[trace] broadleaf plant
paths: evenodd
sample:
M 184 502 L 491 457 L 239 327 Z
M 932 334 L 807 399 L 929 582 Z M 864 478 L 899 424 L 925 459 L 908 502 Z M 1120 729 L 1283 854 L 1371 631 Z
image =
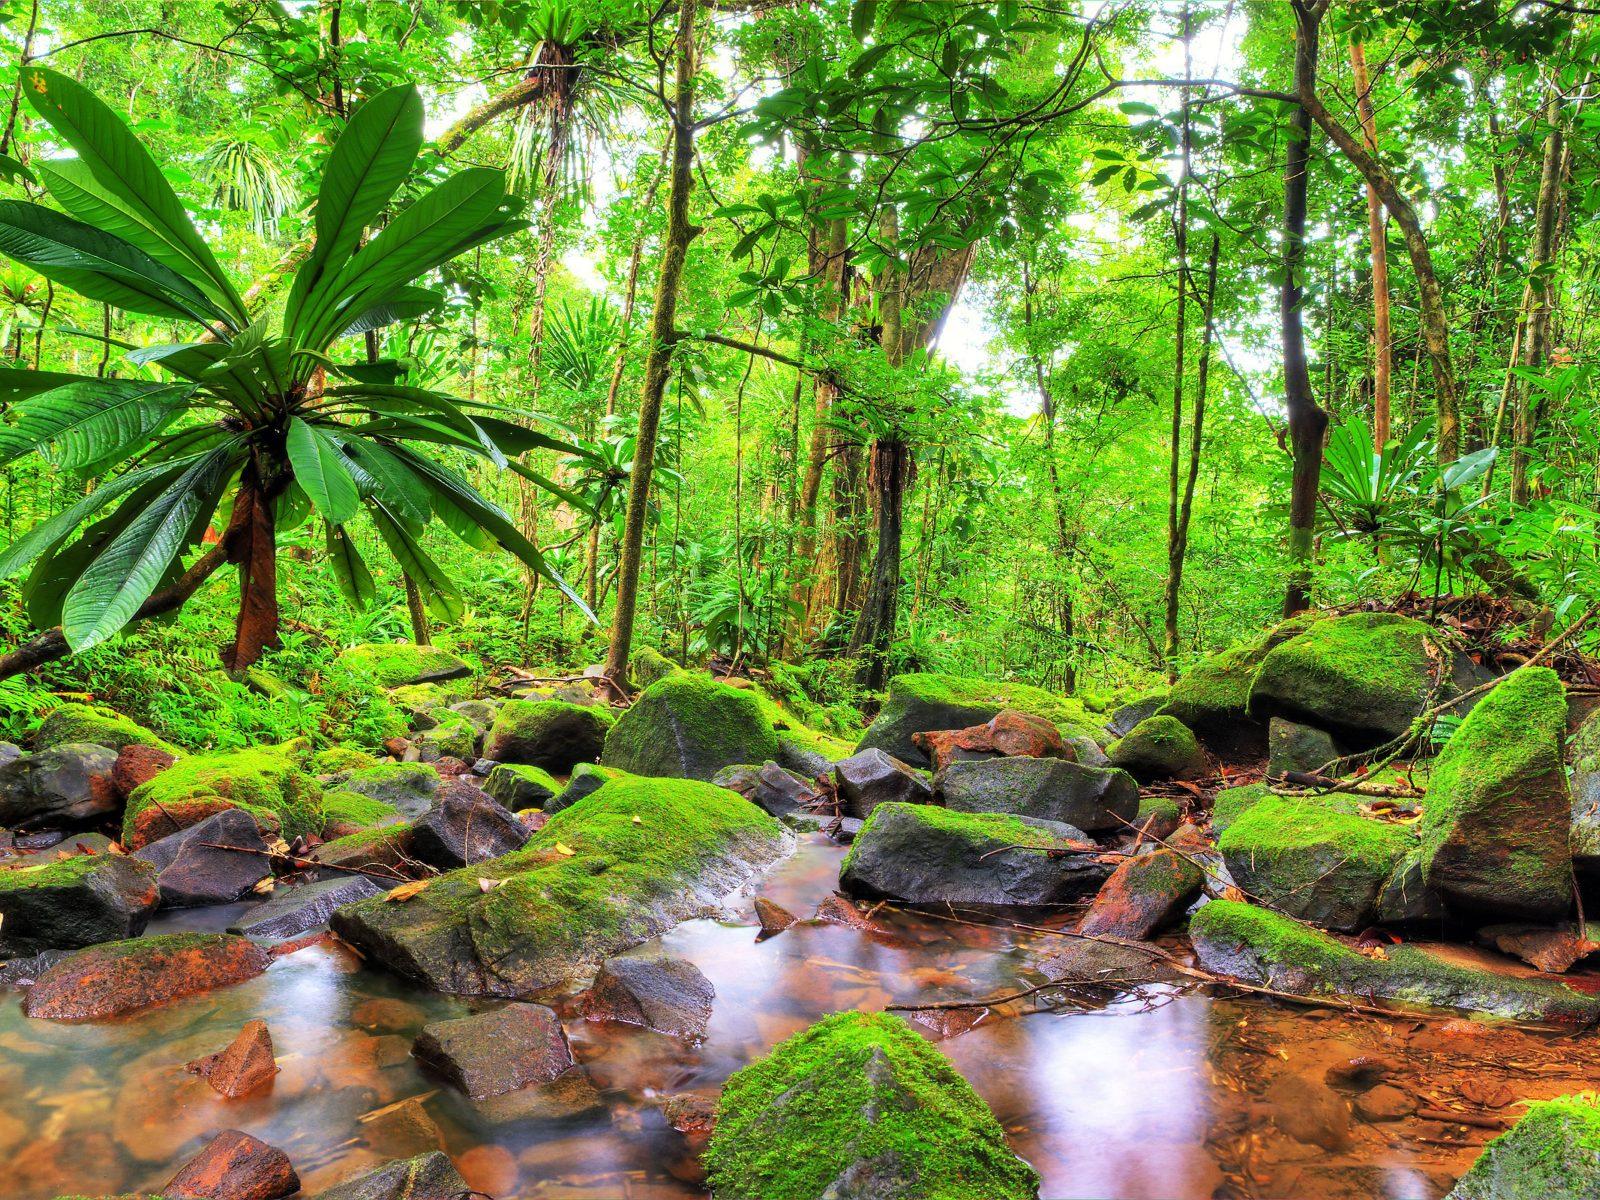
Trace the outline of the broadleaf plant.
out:
M 38 162 L 35 173 L 63 211 L 22 201 L 0 201 L 0 253 L 89 299 L 198 328 L 192 339 L 127 355 L 128 379 L 17 370 L 3 373 L 9 420 L 0 429 L 0 466 L 32 453 L 101 482 L 84 499 L 32 529 L 0 554 L 0 579 L 32 567 L 22 591 L 31 617 L 77 651 L 104 641 L 135 619 L 180 605 L 208 574 L 228 562 L 240 570 L 241 592 L 236 634 L 223 656 L 233 670 L 251 665 L 277 639 L 276 534 L 310 504 L 326 524 L 329 561 L 343 593 L 355 605 L 371 604 L 376 588 L 348 525 L 363 510 L 436 616 L 458 617 L 463 605 L 455 585 L 419 544 L 423 528 L 434 517 L 474 548 L 502 547 L 578 601 L 510 517 L 439 456 L 452 451 L 542 480 L 516 459 L 531 448 L 583 451 L 524 427 L 526 415 L 408 385 L 401 364 L 340 361 L 342 339 L 427 314 L 442 298 L 417 282 L 466 251 L 527 226 L 499 171 L 474 167 L 446 177 L 368 236 L 412 172 L 423 144 L 423 105 L 416 87 L 398 87 L 373 96 L 355 111 L 328 155 L 316 204 L 314 245 L 292 281 L 279 322 L 251 312 L 148 152 L 117 115 L 82 85 L 59 73 L 30 65 L 21 86 L 31 105 L 78 157 Z M 186 569 L 185 555 L 211 541 Z

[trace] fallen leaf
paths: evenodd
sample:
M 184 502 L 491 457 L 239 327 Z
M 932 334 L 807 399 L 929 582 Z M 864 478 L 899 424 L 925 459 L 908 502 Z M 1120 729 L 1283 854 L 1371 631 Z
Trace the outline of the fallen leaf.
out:
M 632 823 L 636 825 L 642 825 L 642 821 L 640 817 L 635 813 L 632 817 Z
M 385 898 L 386 902 L 402 902 L 409 901 L 428 887 L 431 883 L 432 879 L 422 879 L 401 884 L 387 892 Z
M 497 879 L 485 878 L 479 877 L 478 884 L 481 892 L 487 893 L 503 885 L 508 880 L 504 879 Z
M 561 842 L 557 841 L 554 847 L 557 853 L 566 856 L 575 856 L 576 851 Z

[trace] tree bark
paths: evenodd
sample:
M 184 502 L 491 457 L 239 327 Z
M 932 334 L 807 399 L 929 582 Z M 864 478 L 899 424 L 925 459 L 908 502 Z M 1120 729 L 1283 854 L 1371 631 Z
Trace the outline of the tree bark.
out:
M 1069 534 L 1065 497 L 1056 456 L 1055 433 L 1056 414 L 1054 402 L 1042 357 L 1032 343 L 1034 314 L 1033 297 L 1036 287 L 1028 260 L 1023 260 L 1024 324 L 1029 340 L 1029 355 L 1040 400 L 1047 474 L 1051 491 L 1057 550 L 1062 578 L 1059 582 L 1058 613 L 1059 632 L 1067 649 L 1067 659 L 1063 669 L 1063 689 L 1069 693 L 1075 689 L 1076 673 L 1073 642 L 1076 624 L 1074 602 L 1067 569 L 1075 553 L 1074 540 Z
M 1545 106 L 1545 118 L 1549 126 L 1545 140 L 1533 238 L 1530 250 L 1530 292 L 1525 335 L 1522 340 L 1522 366 L 1533 371 L 1541 367 L 1547 357 L 1550 320 L 1555 296 L 1548 267 L 1554 254 L 1557 211 L 1560 205 L 1561 173 L 1564 145 L 1559 93 L 1553 85 Z M 1511 458 L 1511 500 L 1514 505 L 1525 505 L 1529 502 L 1528 465 L 1537 422 L 1533 385 L 1524 378 L 1516 388 L 1513 415 L 1513 442 Z
M 1181 171 L 1174 214 L 1175 257 L 1177 269 L 1177 287 L 1174 341 L 1173 390 L 1171 413 L 1168 491 L 1168 570 L 1165 588 L 1163 655 L 1168 683 L 1177 681 L 1178 616 L 1181 582 L 1181 557 L 1179 553 L 1179 520 L 1188 300 L 1188 183 L 1192 159 L 1192 135 L 1188 86 L 1182 92 L 1180 142 Z M 1186 3 L 1183 15 L 1184 74 L 1186 82 L 1191 76 L 1190 41 L 1190 10 Z
M 230 526 L 223 540 L 229 545 L 229 561 L 238 567 L 240 596 L 234 641 L 222 654 L 224 666 L 235 673 L 254 665 L 266 649 L 280 645 L 278 634 L 280 615 L 277 594 L 275 523 L 272 507 L 255 465 L 247 467 L 235 499 Z
M 1386 225 L 1383 202 L 1369 182 L 1366 187 L 1372 280 L 1374 322 L 1373 335 L 1374 362 L 1373 385 L 1373 444 L 1380 453 L 1390 438 L 1391 416 L 1392 340 L 1390 313 L 1390 295 L 1386 246 Z M 1375 116 L 1371 98 L 1371 85 L 1362 43 L 1353 35 L 1350 46 L 1350 55 L 1356 91 L 1357 109 L 1366 149 L 1375 156 L 1378 146 Z

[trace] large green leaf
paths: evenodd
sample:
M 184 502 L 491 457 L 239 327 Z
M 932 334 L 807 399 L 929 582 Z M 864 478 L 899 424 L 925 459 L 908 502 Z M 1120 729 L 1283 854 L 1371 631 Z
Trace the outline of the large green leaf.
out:
M 213 508 L 230 473 L 230 449 L 212 450 L 182 472 L 144 511 L 106 546 L 68 592 L 62 611 L 62 630 L 74 652 L 101 643 L 124 627 L 155 589 L 186 542 L 197 519 Z
M 76 151 L 104 197 L 140 228 L 115 230 L 121 236 L 202 287 L 227 311 L 229 326 L 241 327 L 248 322 L 245 306 L 150 154 L 116 114 L 76 80 L 43 67 L 29 66 L 22 69 L 21 89 L 33 108 Z M 82 188 L 82 177 L 71 177 Z
M 287 436 L 287 452 L 297 482 L 326 519 L 335 524 L 342 524 L 352 518 L 360 508 L 360 494 L 338 443 L 321 430 L 298 417 L 290 420 Z
M 414 536 L 382 504 L 375 504 L 372 509 L 374 522 L 385 544 L 415 585 L 428 611 L 441 620 L 452 622 L 459 620 L 465 611 L 464 602 L 454 584 L 438 565 L 424 552 Z
M 442 302 L 442 296 L 425 288 L 403 287 L 354 316 L 349 325 L 339 331 L 337 337 L 354 336 L 401 321 L 415 319 L 435 310 Z
M 371 411 L 388 415 L 398 412 L 408 414 L 427 413 L 439 418 L 444 425 L 477 443 L 479 450 L 503 469 L 506 465 L 506 456 L 475 419 L 464 412 L 452 397 L 426 389 L 393 385 L 361 385 L 330 389 L 328 394 L 340 398 L 360 398 Z
M 325 526 L 327 554 L 336 585 L 344 598 L 355 610 L 369 609 L 376 598 L 376 587 L 372 576 L 353 541 L 343 527 L 326 521 Z
M 328 158 L 318 196 L 313 250 L 296 275 L 285 309 L 284 326 L 300 345 L 310 344 L 302 336 L 301 314 L 323 309 L 323 290 L 339 273 L 359 243 L 363 230 L 376 219 L 412 168 L 423 139 L 423 105 L 417 88 L 407 85 L 386 90 L 369 100 L 352 116 Z
M 62 372 L 42 371 L 0 365 L 0 404 L 7 404 L 49 391 L 70 383 L 82 381 L 95 382 L 97 377 Z
M 374 498 L 402 519 L 421 525 L 433 516 L 429 487 L 388 449 L 371 439 L 352 435 L 341 429 L 338 434 L 328 434 L 341 445 L 347 465 L 363 496 Z
M 29 453 L 40 451 L 58 465 L 72 470 L 95 463 L 152 435 L 171 419 L 194 391 L 192 385 L 116 379 L 76 380 L 13 405 L 10 424 L 0 428 L 0 465 L 5 465 Z

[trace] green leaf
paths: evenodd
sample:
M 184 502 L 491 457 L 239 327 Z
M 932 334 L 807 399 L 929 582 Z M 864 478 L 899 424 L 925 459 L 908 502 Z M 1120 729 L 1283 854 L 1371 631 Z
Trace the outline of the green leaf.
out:
M 415 319 L 430 313 L 439 307 L 443 299 L 438 293 L 422 288 L 404 287 L 355 316 L 351 323 L 336 334 L 339 338 L 361 334 L 396 322 Z
M 854 0 L 850 14 L 850 25 L 851 31 L 858 41 L 863 41 L 871 32 L 874 26 L 877 8 L 877 0 Z
M 328 560 L 332 569 L 335 583 L 341 594 L 352 607 L 360 611 L 370 608 L 376 598 L 376 587 L 372 576 L 353 541 L 344 527 L 325 522 L 325 537 Z
M 328 435 L 339 441 L 346 457 L 346 463 L 364 498 L 374 498 L 401 518 L 419 524 L 425 524 L 433 515 L 429 490 L 396 455 L 376 441 L 343 432 Z
M 298 417 L 290 419 L 286 442 L 287 451 L 296 480 L 326 519 L 336 524 L 342 524 L 352 518 L 360 508 L 360 494 L 338 443 L 314 426 Z
M 42 452 L 63 468 L 75 469 L 93 463 L 152 435 L 177 413 L 195 390 L 191 385 L 115 379 L 76 380 L 17 403 L 11 410 L 11 424 L 0 428 L 0 465 L 8 464 L 31 452 Z
M 20 179 L 32 183 L 38 182 L 32 171 L 23 163 L 10 155 L 0 154 L 0 173 L 7 181 L 14 182 Z
M 429 612 L 440 620 L 451 622 L 459 620 L 465 611 L 464 601 L 448 576 L 422 549 L 416 540 L 390 512 L 381 505 L 375 505 L 372 510 L 374 522 L 387 547 L 416 586 Z

